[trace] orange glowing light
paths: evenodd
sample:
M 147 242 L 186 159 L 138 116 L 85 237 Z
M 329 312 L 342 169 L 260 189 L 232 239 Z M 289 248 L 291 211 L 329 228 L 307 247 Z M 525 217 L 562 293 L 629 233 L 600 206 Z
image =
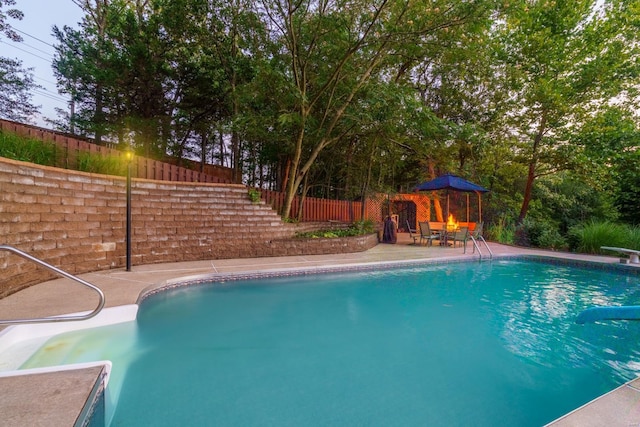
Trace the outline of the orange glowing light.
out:
M 458 228 L 459 224 L 455 219 L 453 215 L 451 214 L 450 214 L 447 221 L 447 228 L 451 230 L 453 229 L 454 230 Z

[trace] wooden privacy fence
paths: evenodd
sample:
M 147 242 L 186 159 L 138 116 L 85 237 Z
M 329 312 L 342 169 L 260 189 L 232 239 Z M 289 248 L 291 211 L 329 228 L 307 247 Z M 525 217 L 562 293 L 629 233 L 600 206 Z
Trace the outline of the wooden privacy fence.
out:
M 431 202 L 427 194 L 398 194 L 392 195 L 381 193 L 368 194 L 364 203 L 364 218 L 362 214 L 363 202 L 359 201 L 321 199 L 317 198 L 306 197 L 303 202 L 304 206 L 300 207 L 300 197 L 296 196 L 293 202 L 291 212 L 289 216 L 302 222 L 317 221 L 336 221 L 352 223 L 363 220 L 371 220 L 381 225 L 386 215 L 392 214 L 400 220 L 398 227 L 406 229 L 406 222 L 409 221 L 412 227 L 416 227 L 418 221 L 430 221 Z M 261 194 L 261 198 L 275 210 L 281 214 L 285 201 L 285 193 L 261 189 L 257 189 Z
M 305 197 L 301 208 L 300 203 L 300 197 L 296 196 L 293 202 L 290 214 L 289 216 L 302 222 L 317 221 L 336 221 L 353 223 L 362 219 L 361 211 L 362 207 L 362 202 L 356 201 L 323 199 L 310 197 Z M 261 189 L 257 189 L 261 194 L 262 200 L 278 212 L 281 213 L 285 203 L 285 193 Z M 300 215 L 300 208 L 302 211 Z
M 56 148 L 56 167 L 75 170 L 80 170 L 79 163 L 83 154 L 93 154 L 108 158 L 117 158 L 122 160 L 124 170 L 126 164 L 125 153 L 115 149 L 81 140 L 65 134 L 33 126 L 5 120 L 0 120 L 0 130 L 54 144 Z M 233 170 L 222 166 L 206 165 L 206 173 L 191 169 L 178 166 L 168 163 L 135 156 L 132 161 L 131 168 L 133 177 L 139 178 L 170 181 L 198 182 L 213 183 L 233 183 Z

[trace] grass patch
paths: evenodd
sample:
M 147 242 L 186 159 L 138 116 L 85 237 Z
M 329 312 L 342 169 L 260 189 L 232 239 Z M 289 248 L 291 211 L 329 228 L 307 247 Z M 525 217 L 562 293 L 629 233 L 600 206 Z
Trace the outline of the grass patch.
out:
M 127 162 L 124 157 L 110 156 L 104 156 L 97 154 L 83 153 L 78 154 L 77 165 L 77 170 L 85 172 L 121 176 L 126 176 L 127 168 Z
M 60 167 L 86 172 L 120 176 L 126 176 L 127 164 L 123 157 L 115 156 L 106 156 L 84 152 L 79 153 L 75 161 L 66 160 L 61 157 L 64 151 L 51 142 L 47 142 L 14 134 L 0 131 L 0 157 L 47 166 Z
M 514 244 L 515 240 L 515 225 L 512 223 L 503 215 L 495 223 L 490 225 L 486 230 L 486 234 L 488 239 L 499 243 L 508 244 Z
M 55 144 L 41 141 L 36 139 L 23 137 L 10 133 L 0 131 L 0 156 L 6 158 L 48 166 L 55 166 L 56 154 L 56 148 Z
M 632 249 L 640 249 L 640 230 L 636 227 L 632 227 L 627 225 L 614 223 L 607 221 L 602 222 L 592 221 L 572 227 L 569 232 L 570 239 L 572 248 L 578 252 L 592 254 L 600 254 L 605 252 L 600 249 L 601 246 L 620 247 Z

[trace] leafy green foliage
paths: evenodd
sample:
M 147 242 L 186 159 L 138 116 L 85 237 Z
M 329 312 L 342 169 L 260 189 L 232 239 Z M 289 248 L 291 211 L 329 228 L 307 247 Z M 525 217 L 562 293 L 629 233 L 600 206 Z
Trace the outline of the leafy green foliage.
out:
M 123 160 L 123 157 L 111 156 L 104 156 L 97 154 L 83 153 L 79 154 L 77 161 L 77 169 L 80 171 L 110 175 L 126 176 L 127 170 L 127 166 L 126 161 Z
M 21 137 L 11 133 L 0 131 L 0 156 L 11 159 L 34 163 L 49 166 L 56 166 L 55 158 L 56 148 L 54 144 L 30 138 Z
M 7 18 L 11 18 L 19 20 L 23 18 L 24 14 L 19 10 L 14 8 L 2 10 L 6 6 L 13 6 L 16 4 L 16 0 L 3 0 L 0 4 L 0 32 L 10 39 L 14 41 L 21 41 L 22 37 L 17 33 L 7 21 Z
M 616 199 L 615 204 L 621 214 L 621 219 L 630 224 L 640 225 L 640 172 L 640 152 L 634 151 L 625 158 L 616 164 L 616 178 L 617 176 L 615 195 Z
M 493 241 L 506 244 L 514 244 L 515 240 L 515 224 L 504 215 L 497 218 L 497 220 L 493 222 L 486 227 L 485 234 L 487 239 Z
M 296 236 L 302 238 L 327 238 L 350 237 L 371 234 L 376 232 L 374 221 L 366 220 L 351 224 L 348 228 L 344 229 L 321 230 L 309 232 L 298 233 Z
M 149 157 L 171 155 L 231 166 L 244 183 L 298 195 L 356 200 L 384 190 L 407 192 L 418 182 L 452 171 L 492 190 L 483 198 L 485 219 L 506 242 L 516 237 L 510 223 L 531 215 L 534 224 L 545 223 L 546 235 L 531 225 L 533 240 L 548 247 L 558 247 L 569 228 L 588 219 L 638 221 L 637 148 L 640 134 L 634 117 L 638 68 L 638 2 L 617 0 L 536 1 L 516 0 L 507 2 L 494 0 L 366 3 L 358 0 L 319 3 L 306 0 L 225 1 L 221 0 L 151 0 L 140 3 L 115 0 L 108 2 L 78 2 L 87 14 L 79 29 L 56 29 L 59 43 L 54 65 L 62 90 L 72 96 L 77 110 L 63 128 L 135 148 L 138 153 Z
M 34 81 L 34 77 L 31 71 L 22 68 L 22 62 L 17 60 L 0 57 L 0 117 L 14 121 L 31 122 L 34 115 L 39 111 L 39 107 L 33 104 L 31 100 L 33 90 L 40 88 Z
M 254 188 L 249 188 L 248 193 L 249 198 L 252 202 L 253 203 L 259 203 L 261 199 L 261 192 L 258 190 Z
M 517 1 L 512 3 L 505 21 L 497 26 L 502 41 L 497 58 L 503 63 L 510 94 L 508 98 L 511 105 L 505 130 L 517 138 L 517 161 L 527 166 L 527 176 L 519 219 L 520 223 L 527 215 L 536 178 L 561 171 L 576 169 L 582 160 L 577 149 L 566 143 L 609 103 L 634 85 L 633 72 L 636 68 L 637 44 L 623 41 L 633 33 L 629 31 L 633 26 L 625 2 L 611 0 L 594 14 L 597 3 L 590 0 L 578 0 L 571 2 L 541 2 Z
M 555 229 L 559 232 L 565 234 L 571 226 L 590 220 L 609 221 L 617 221 L 617 212 L 614 206 L 613 194 L 606 191 L 596 191 L 593 186 L 587 185 L 583 180 L 579 179 L 573 174 L 561 173 L 552 176 L 541 178 L 534 192 L 536 203 L 532 203 L 529 216 L 535 221 L 548 221 L 550 225 L 555 224 Z
M 606 221 L 602 222 L 596 221 L 591 221 L 572 227 L 569 232 L 569 240 L 572 249 L 582 253 L 598 254 L 603 252 L 600 248 L 603 246 L 620 247 L 634 249 L 640 249 L 637 245 L 637 231 L 631 232 L 631 227 Z
M 529 246 L 559 250 L 566 249 L 568 246 L 566 239 L 560 233 L 558 229 L 558 224 L 551 220 L 535 220 L 531 218 L 527 218 L 517 227 L 516 236 L 516 244 L 523 246 Z
M 67 167 L 69 164 L 60 165 L 64 162 L 58 158 L 58 150 L 55 144 L 21 136 L 12 133 L 0 131 L 0 156 L 15 160 L 24 161 L 47 166 L 62 167 Z M 125 176 L 127 166 L 122 157 L 112 156 L 104 156 L 97 154 L 82 152 L 78 156 L 75 168 L 80 171 L 110 175 Z

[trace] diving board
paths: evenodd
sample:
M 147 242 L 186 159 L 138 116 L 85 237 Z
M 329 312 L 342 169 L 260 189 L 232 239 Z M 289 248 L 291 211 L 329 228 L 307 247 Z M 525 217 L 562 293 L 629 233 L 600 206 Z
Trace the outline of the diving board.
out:
M 636 264 L 640 263 L 640 251 L 631 249 L 615 247 L 601 246 L 601 249 L 614 251 L 625 254 L 629 256 L 629 263 Z M 625 262 L 628 260 L 625 258 L 621 258 L 621 262 Z
M 575 321 L 577 324 L 591 323 L 602 320 L 640 320 L 640 306 L 604 306 L 600 307 L 593 307 L 580 312 Z

